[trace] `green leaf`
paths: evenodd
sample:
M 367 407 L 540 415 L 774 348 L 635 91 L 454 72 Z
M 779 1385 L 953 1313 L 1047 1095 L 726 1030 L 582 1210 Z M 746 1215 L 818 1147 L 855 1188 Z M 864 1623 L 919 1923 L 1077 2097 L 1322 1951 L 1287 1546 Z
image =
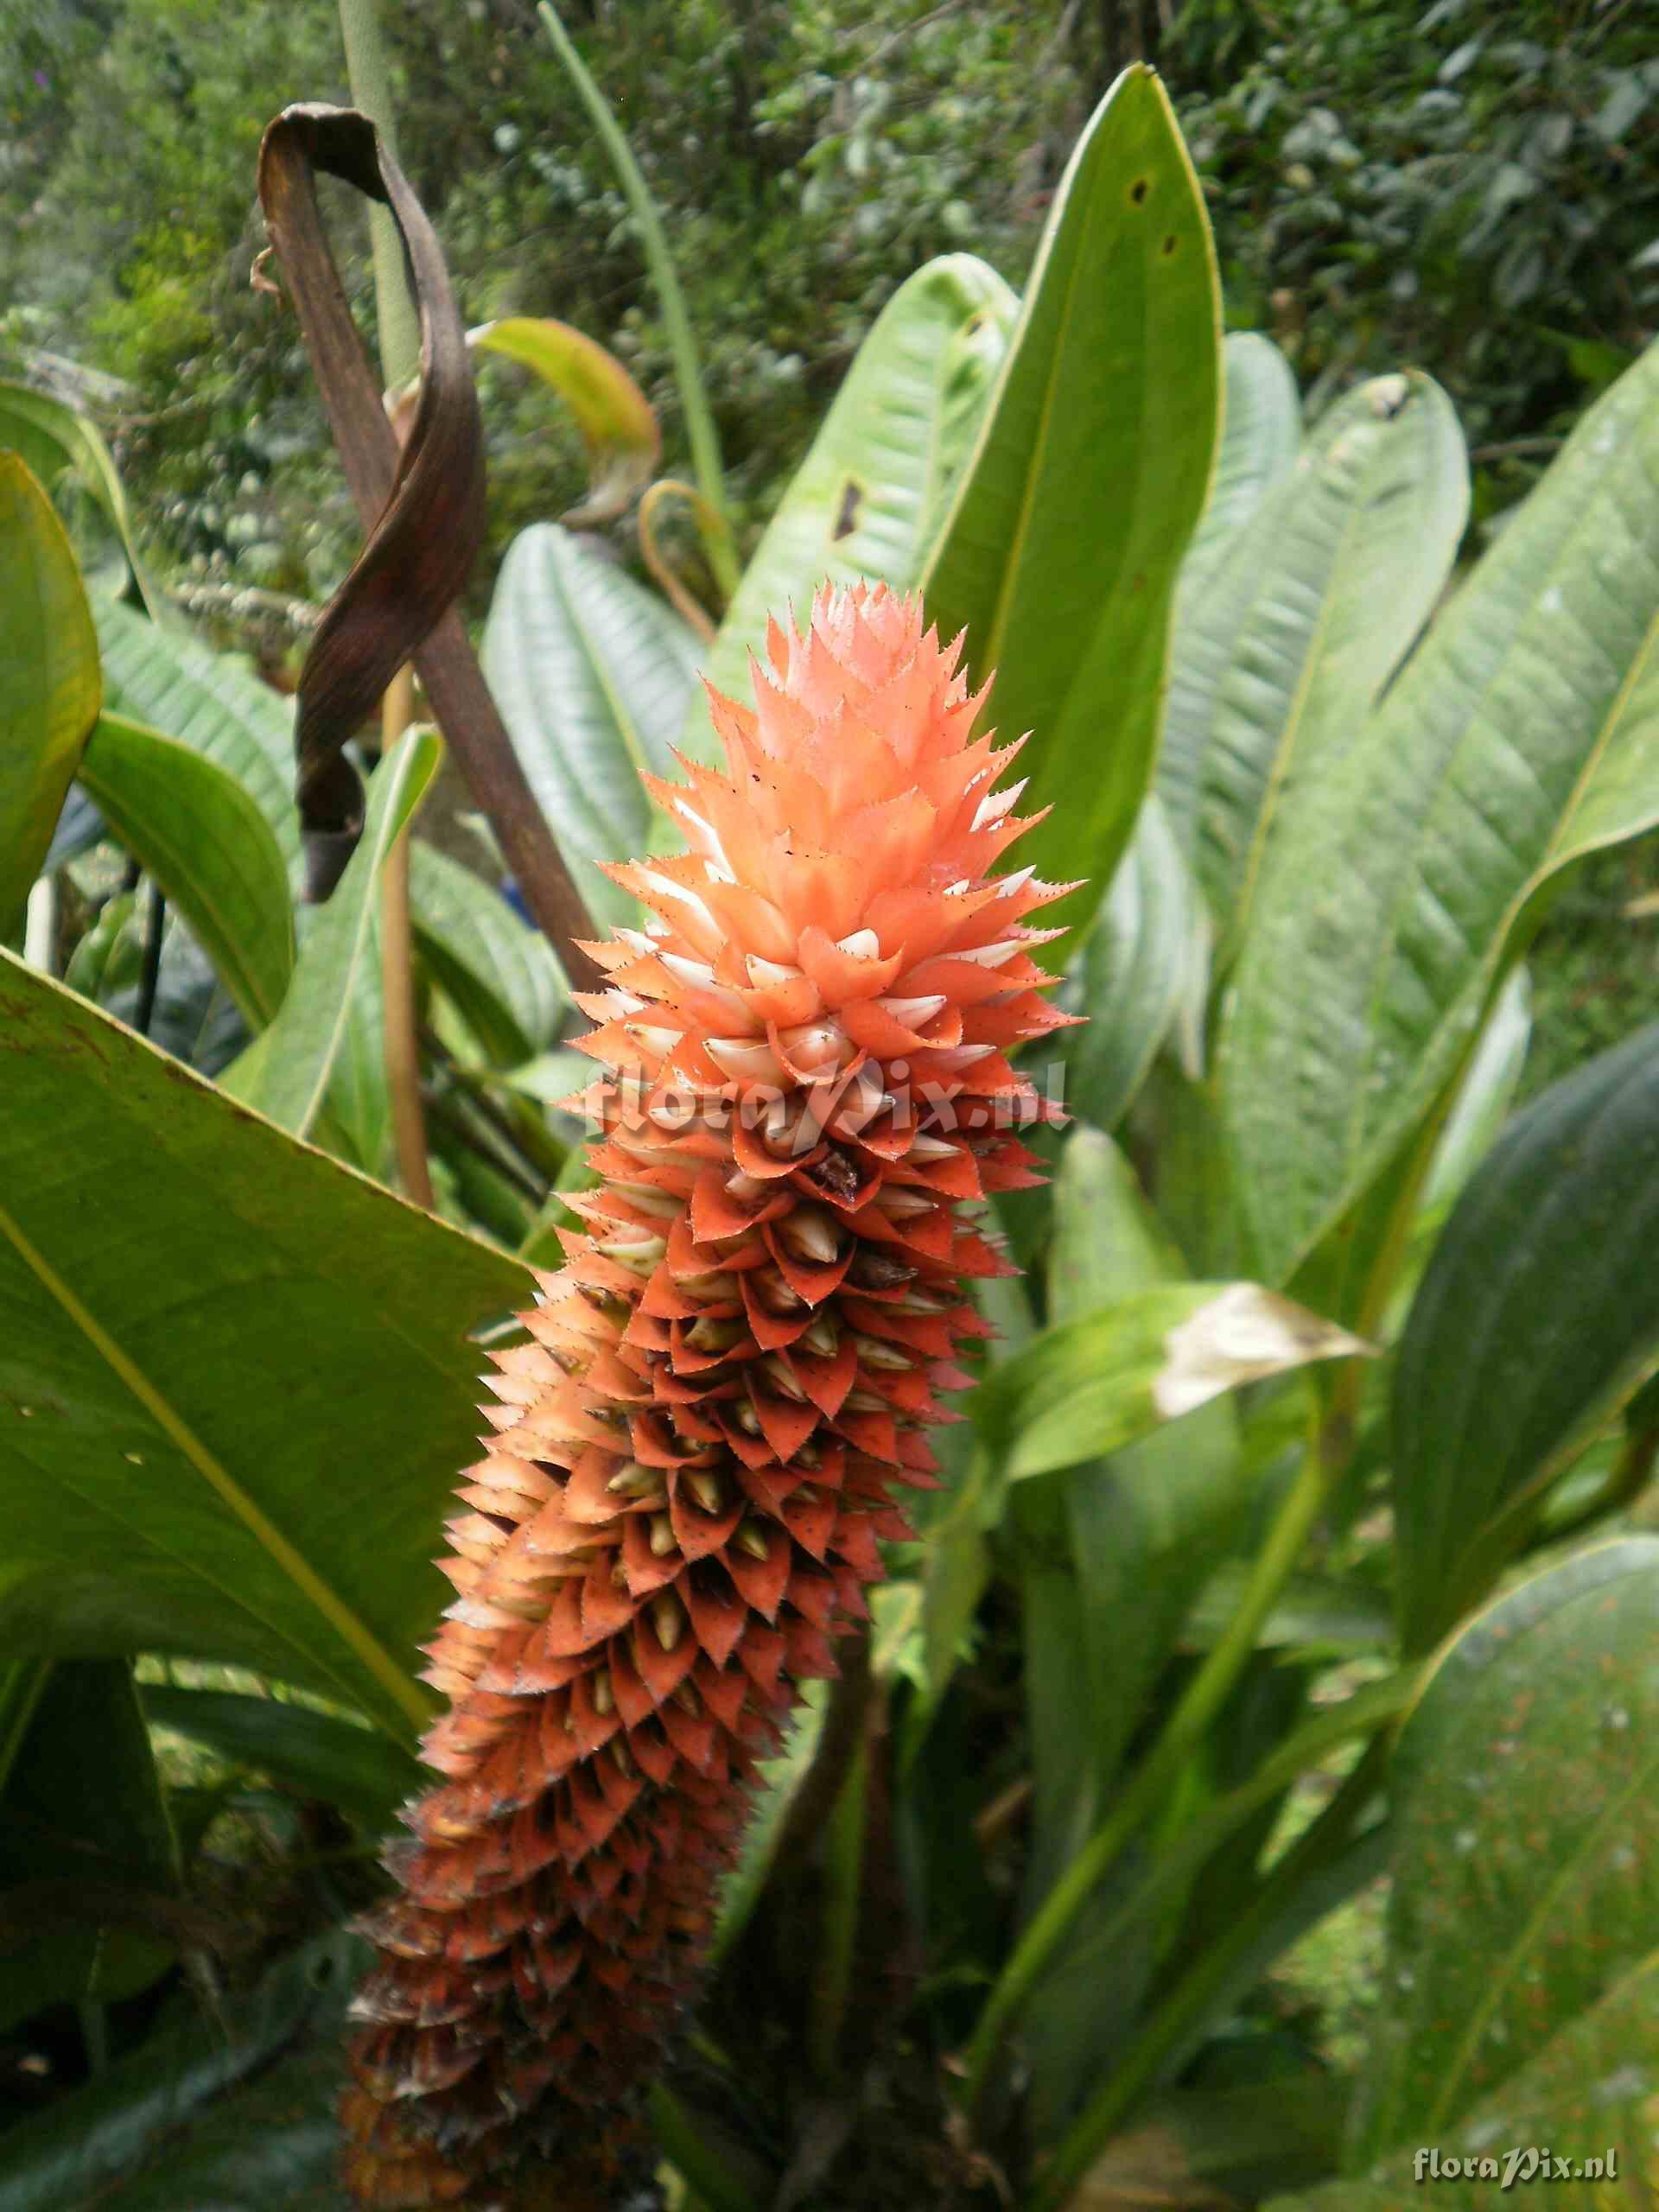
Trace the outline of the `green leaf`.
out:
M 1019 1484 L 1009 1498 L 1009 1535 L 1020 1564 L 1034 1802 L 1025 1910 L 1033 1912 L 1103 1818 L 1122 1757 L 1175 1643 L 1185 1609 L 1233 1538 L 1243 1494 L 1236 1414 L 1226 1402 L 1211 1402 L 1179 1426 L 1154 1432 L 1049 1484 Z M 1108 1137 L 1084 1125 L 1067 1140 L 1055 1186 L 1055 1236 L 1048 1277 L 1050 1312 L 1057 1325 L 1181 1277 L 1182 1263 L 1122 1154 Z M 1028 2010 L 1023 2043 L 1033 2075 L 1032 2126 L 1045 2142 L 1059 2133 L 1078 2097 L 1110 2063 L 1138 2009 L 1153 1961 L 1150 1943 L 1122 1945 L 1121 1930 L 1112 1938 L 1112 1999 L 1103 2002 L 1094 1938 L 1120 1901 L 1122 1870 L 1085 1908 L 1065 1955 L 1042 1982 Z
M 740 1936 L 753 1915 L 777 1854 L 788 1811 L 813 1762 L 823 1732 L 828 1700 L 825 1685 L 814 1682 L 806 1687 L 779 1751 L 760 1765 L 760 1783 L 738 1859 L 722 1881 L 711 1955 L 717 1961 Z
M 1130 835 L 1154 756 L 1165 678 L 1170 609 L 1179 561 L 1205 501 L 1217 435 L 1220 392 L 1217 279 L 1203 200 L 1161 82 L 1138 63 L 1118 78 L 1083 134 L 1057 193 L 1002 378 L 924 588 L 929 612 L 944 638 L 966 628 L 968 666 L 976 682 L 996 671 L 996 719 L 1006 734 L 1033 732 L 1023 760 L 1036 800 L 1054 811 L 1020 843 L 1020 856 L 1047 877 L 1091 879 L 1069 918 L 1081 925 L 1100 900 Z
M 902 591 L 915 586 L 970 448 L 1006 351 L 1019 302 L 995 271 L 972 256 L 957 253 L 931 261 L 902 283 L 866 337 L 803 464 L 792 480 L 748 564 L 708 656 L 705 672 L 715 690 L 742 700 L 749 697 L 748 653 L 763 653 L 768 617 L 806 619 L 812 593 L 822 582 L 877 578 Z M 707 761 L 715 747 L 701 692 L 691 702 L 683 738 L 687 751 Z
M 50 2004 L 122 1999 L 148 1986 L 174 1961 L 179 1941 L 168 1913 L 179 1889 L 175 1847 L 129 1664 L 124 1658 L 59 1662 L 40 1681 L 0 1803 L 0 2030 L 8 2029 Z
M 372 779 L 364 834 L 339 885 L 313 924 L 278 1017 L 220 1079 L 224 1090 L 302 1138 L 314 1133 L 327 1100 L 365 1166 L 374 1173 L 385 1151 L 389 1114 L 380 1034 L 376 893 L 381 864 L 429 785 L 442 754 L 442 742 L 431 730 L 410 731 Z
M 338 2195 L 302 2199 L 295 2192 L 296 2135 L 312 2146 L 308 2178 L 332 2179 L 340 2145 L 329 2107 L 339 2080 L 338 2036 L 349 1990 L 372 1956 L 367 1944 L 336 1930 L 283 1960 L 250 1992 L 226 1999 L 217 2019 L 181 2011 L 100 2078 L 60 2098 L 0 2135 L 0 2194 L 9 2212 L 86 2212 L 117 2202 L 126 2212 L 156 2205 L 164 2212 L 340 2212 Z M 200 2161 L 226 2141 L 245 2163 L 240 2176 L 222 2171 L 202 2189 Z
M 134 581 L 153 617 L 163 619 L 169 611 L 164 597 L 141 562 L 121 480 L 110 449 L 94 423 L 65 403 L 32 387 L 0 379 L 0 446 L 16 450 L 48 493 L 67 473 L 94 499 L 119 537 Z
M 0 1661 L 0 1796 L 3 1791 L 29 1732 L 36 1707 L 50 1678 L 52 1662 L 28 1656 Z
M 591 1083 L 594 1064 L 591 1058 L 572 1046 L 546 1052 L 519 1065 L 503 1071 L 501 1080 L 512 1089 L 544 1106 L 557 1109 Z
M 1046 1329 L 981 1382 L 969 1403 L 974 1420 L 995 1447 L 1007 1453 L 1010 1479 L 1038 1476 L 1121 1448 L 1237 1386 L 1314 1362 L 1367 1351 L 1360 1340 L 1281 1296 L 1249 1282 L 1161 1283 Z
M 301 880 L 299 824 L 293 795 L 292 705 L 231 659 L 190 638 L 150 621 L 124 604 L 100 599 L 92 606 L 103 666 L 105 708 L 156 729 L 208 758 L 243 785 L 264 815 L 294 881 Z
M 1074 1010 L 1087 1016 L 1087 1025 L 1066 1040 L 1067 1109 L 1109 1132 L 1122 1120 L 1180 1013 L 1195 966 L 1203 960 L 1206 924 L 1196 890 L 1155 793 L 1149 794 L 1094 927 L 1075 963 L 1077 988 Z
M 438 1616 L 444 1588 L 431 1565 L 442 1495 L 475 1450 L 478 1354 L 462 1332 L 526 1298 L 521 1268 L 292 1140 L 68 993 L 9 957 L 0 958 L 0 1027 L 8 1051 L 0 1147 L 0 1650 L 86 1656 L 148 1648 L 242 1663 L 353 1704 L 402 1736 L 424 1719 L 429 1701 L 410 1678 L 415 1643 Z
M 137 893 L 117 893 L 104 903 L 93 925 L 76 944 L 67 963 L 64 980 L 69 988 L 97 1003 L 104 1003 L 115 987 L 124 951 L 124 938 L 137 906 Z
M 1224 966 L 1247 930 L 1267 855 L 1299 788 L 1319 784 L 1332 760 L 1342 754 L 1434 606 L 1450 572 L 1468 513 L 1468 474 L 1463 437 L 1450 401 L 1430 379 L 1417 373 L 1372 378 L 1324 416 L 1295 463 L 1217 560 L 1179 639 L 1184 658 L 1172 683 L 1162 758 L 1195 791 L 1193 860 L 1222 934 Z
M 417 1760 L 383 1734 L 303 1704 L 267 1696 L 148 1684 L 141 1694 L 147 1720 L 202 1744 L 231 1762 L 257 1770 L 309 1797 L 323 1799 L 357 1816 L 375 1834 L 389 1830 L 399 1805 L 429 1784 Z
M 921 1570 L 920 1660 L 923 1680 L 920 1694 L 908 1712 L 906 1741 L 906 1757 L 915 1756 L 957 1667 L 972 1623 L 993 1575 L 989 1536 L 1001 1518 L 1007 1488 L 988 1451 L 972 1438 L 952 1430 L 936 1449 L 946 1489 L 931 1511 L 917 1517 L 925 1548 Z
M 100 808 L 114 834 L 156 881 L 187 921 L 251 1023 L 261 1028 L 276 1014 L 295 963 L 288 875 L 273 834 L 246 789 L 207 756 L 122 716 L 106 713 L 98 721 L 79 765 L 79 781 Z
M 1421 2145 L 1401 2149 L 1370 2165 L 1364 2178 L 1347 2177 L 1297 2195 L 1270 2199 L 1265 2212 L 1419 2212 L 1426 2201 L 1451 2212 L 1491 2212 L 1495 2201 L 1558 2202 L 1589 2212 L 1616 2212 L 1652 2201 L 1659 2179 L 1652 2139 L 1652 2081 L 1645 2056 L 1659 2046 L 1659 1955 L 1636 1962 L 1490 2096 Z
M 1491 1147 L 1508 1118 L 1533 1035 L 1529 972 L 1523 965 L 1513 970 L 1497 997 L 1445 1122 L 1422 1192 L 1421 1213 L 1432 1218 L 1449 1207 Z
M 587 498 L 562 518 L 566 526 L 591 526 L 619 518 L 650 479 L 661 453 L 661 436 L 655 413 L 634 378 L 613 353 L 573 326 L 551 318 L 513 317 L 486 323 L 467 334 L 472 348 L 496 353 L 527 366 L 562 396 L 575 421 L 587 454 L 590 481 Z
M 1553 1086 L 1514 1121 L 1473 1178 L 1445 1227 L 1414 1301 L 1396 1358 L 1393 1384 L 1393 1479 L 1400 1619 L 1408 1648 L 1421 1649 L 1442 1634 L 1528 1532 L 1543 1489 L 1659 1360 L 1659 1281 L 1649 1260 L 1659 1245 L 1659 1025 L 1653 1025 Z
M 0 938 L 12 931 L 52 840 L 54 829 L 100 702 L 99 661 L 90 613 L 67 537 L 40 485 L 18 455 L 0 450 Z
M 1258 1644 L 1308 1654 L 1343 1655 L 1387 1649 L 1393 1632 L 1393 1617 L 1385 1593 L 1365 1584 L 1316 1574 L 1292 1575 L 1257 1636 Z M 1182 1625 L 1181 1648 L 1205 1651 L 1220 1637 L 1236 1614 L 1247 1584 L 1249 1568 L 1236 1560 L 1221 1568 L 1207 1581 Z
M 1433 1106 L 1478 1026 L 1503 965 L 1522 948 L 1560 871 L 1586 853 L 1626 840 L 1659 818 L 1659 347 L 1652 348 L 1586 416 L 1559 458 L 1443 613 L 1376 714 L 1287 819 L 1240 963 L 1223 1047 L 1229 1130 L 1261 1273 L 1280 1282 L 1383 1166 Z
M 1301 442 L 1302 405 L 1294 371 L 1277 345 L 1260 333 L 1237 332 L 1227 334 L 1221 349 L 1224 383 L 1222 437 L 1206 505 L 1183 564 L 1179 595 L 1183 602 L 1197 589 L 1213 563 L 1223 556 L 1268 493 L 1295 463 Z
M 1182 743 L 1179 733 L 1202 721 L 1208 686 L 1203 653 L 1213 579 L 1241 530 L 1295 461 L 1300 442 L 1301 404 L 1294 373 L 1277 346 L 1257 333 L 1232 333 L 1222 345 L 1224 377 L 1222 434 L 1209 499 L 1179 572 L 1173 618 L 1166 695 L 1156 770 L 1157 785 L 1179 849 L 1189 855 L 1195 845 L 1200 749 Z M 1195 715 L 1189 696 L 1196 685 L 1200 707 Z
M 652 808 L 639 780 L 642 772 L 672 776 L 671 748 L 680 735 L 697 663 L 696 641 L 686 625 L 630 577 L 558 525 L 540 524 L 523 532 L 509 548 L 496 587 L 483 649 L 486 671 L 529 781 L 594 918 L 602 925 L 630 920 L 635 903 L 594 864 L 637 858 L 651 842 Z
M 1649 1969 L 1659 1936 L 1659 1853 L 1653 1851 L 1653 1807 L 1659 1780 L 1659 1675 L 1651 1665 L 1655 1609 L 1659 1601 L 1659 1540 L 1631 1537 L 1586 1551 L 1518 1586 L 1468 1624 L 1444 1654 L 1401 1735 L 1395 1758 L 1395 1844 L 1387 1955 L 1371 2063 L 1351 2160 L 1357 2169 L 1397 2145 L 1446 2143 L 1446 2131 L 1552 2050 L 1634 1968 Z M 1650 2044 L 1624 2049 L 1630 2075 L 1606 2090 L 1607 2114 L 1651 2094 Z M 1551 2133 L 1555 2149 L 1599 2149 L 1606 2139 L 1599 2122 L 1594 2139 L 1570 2146 Z M 1529 2139 L 1505 2129 L 1498 2145 Z
M 505 1066 L 529 1058 L 555 1041 L 567 1002 L 564 982 L 556 958 L 541 933 L 524 922 L 499 890 L 428 842 L 412 838 L 410 846 L 410 897 L 416 940 L 423 960 L 474 1031 L 489 1059 Z

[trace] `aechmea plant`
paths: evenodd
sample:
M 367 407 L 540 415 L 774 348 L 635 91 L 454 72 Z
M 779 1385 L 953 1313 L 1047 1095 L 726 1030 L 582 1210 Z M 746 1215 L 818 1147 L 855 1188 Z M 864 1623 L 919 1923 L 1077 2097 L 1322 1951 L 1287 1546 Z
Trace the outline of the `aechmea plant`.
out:
M 1008 1049 L 1058 1027 L 1026 917 L 1065 890 L 997 867 L 1026 824 L 995 784 L 1017 750 L 971 734 L 981 703 L 912 599 L 858 585 L 819 593 L 804 635 L 772 625 L 752 710 L 710 693 L 726 772 L 689 766 L 684 786 L 652 785 L 690 849 L 610 871 L 655 918 L 592 949 L 610 988 L 581 1001 L 598 1026 L 583 1044 L 604 1071 L 582 1103 L 601 1128 L 563 1272 L 541 1277 L 526 1343 L 497 1355 L 486 1456 L 466 1478 L 444 1570 L 457 1588 L 426 1677 L 450 1700 L 423 1748 L 442 1781 L 406 1813 L 413 1835 L 388 1860 L 402 1891 L 372 1923 L 384 1959 L 359 1993 L 346 2116 L 349 2182 L 365 2205 L 450 2202 L 540 2157 L 601 2170 L 614 2119 L 657 2068 L 709 1941 L 717 1884 L 740 1840 L 756 1764 L 775 1748 L 801 1684 L 834 1672 L 836 1633 L 865 1617 L 862 1589 L 882 1574 L 880 1541 L 908 1534 L 892 1491 L 933 1483 L 926 1430 L 967 1376 L 953 1361 L 962 1341 L 986 1334 L 966 1283 L 1011 1268 L 959 1207 L 1036 1179 L 1016 1128 L 1058 1110 L 1009 1065 Z

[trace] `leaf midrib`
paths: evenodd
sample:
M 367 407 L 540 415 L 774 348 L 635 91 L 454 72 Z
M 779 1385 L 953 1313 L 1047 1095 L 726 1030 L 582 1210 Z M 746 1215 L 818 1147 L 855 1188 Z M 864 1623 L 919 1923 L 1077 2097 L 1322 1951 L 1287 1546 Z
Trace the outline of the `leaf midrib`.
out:
M 223 1503 L 364 1666 L 417 1732 L 430 1719 L 426 1701 L 415 1682 L 365 1624 L 315 1571 L 294 1544 L 276 1528 L 175 1408 L 87 1308 L 4 1207 L 0 1205 L 0 1230 L 45 1292 Z

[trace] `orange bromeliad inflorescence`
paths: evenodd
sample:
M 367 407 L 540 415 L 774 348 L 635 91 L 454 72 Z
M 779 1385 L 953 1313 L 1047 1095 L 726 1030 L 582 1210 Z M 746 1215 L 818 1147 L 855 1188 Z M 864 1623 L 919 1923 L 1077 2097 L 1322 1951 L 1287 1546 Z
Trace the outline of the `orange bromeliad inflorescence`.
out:
M 970 734 L 980 704 L 912 599 L 858 585 L 819 593 L 804 636 L 772 626 L 753 712 L 710 693 L 727 772 L 689 766 L 686 786 L 652 785 L 690 849 L 610 871 L 657 918 L 593 949 L 610 988 L 580 1002 L 599 1025 L 583 1043 L 606 1071 L 583 1100 L 603 1129 L 591 1156 L 601 1185 L 570 1202 L 588 1222 L 523 1321 L 530 1341 L 498 1355 L 487 1456 L 467 1475 L 445 1570 L 457 1589 L 427 1675 L 451 1702 L 423 1748 L 443 1781 L 407 1812 L 413 1835 L 388 1859 L 404 1893 L 373 1917 L 383 1960 L 359 1994 L 346 2118 L 348 2179 L 365 2204 L 448 2202 L 538 2149 L 562 2160 L 658 2068 L 709 1936 L 715 1887 L 739 1839 L 756 1762 L 776 1748 L 800 1683 L 834 1672 L 833 1637 L 865 1614 L 861 1590 L 883 1573 L 878 1541 L 908 1534 L 891 1486 L 931 1484 L 938 1395 L 969 1382 L 952 1359 L 960 1341 L 986 1334 L 963 1280 L 1013 1269 L 957 1206 L 1036 1179 L 1015 1128 L 1056 1112 L 1008 1063 L 1007 1049 L 1059 1026 L 1024 917 L 1067 888 L 992 870 L 1025 826 L 994 785 L 1017 750 Z

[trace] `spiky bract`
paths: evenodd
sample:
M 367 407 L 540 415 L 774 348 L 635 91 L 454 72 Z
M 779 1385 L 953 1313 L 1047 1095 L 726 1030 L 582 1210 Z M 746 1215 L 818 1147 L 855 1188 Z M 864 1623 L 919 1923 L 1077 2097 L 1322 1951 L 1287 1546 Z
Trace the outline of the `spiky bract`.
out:
M 753 711 L 710 694 L 726 772 L 688 764 L 684 786 L 652 785 L 690 851 L 609 871 L 656 918 L 593 949 L 610 988 L 580 1002 L 599 1026 L 583 1042 L 605 1071 L 584 1101 L 602 1128 L 563 1273 L 543 1277 L 524 1344 L 497 1355 L 487 1454 L 467 1476 L 444 1567 L 457 1589 L 427 1675 L 451 1703 L 423 1747 L 443 1781 L 408 1811 L 414 1838 L 391 1854 L 402 1893 L 372 1923 L 385 1959 L 359 1996 L 348 2174 L 365 2203 L 447 2202 L 537 2148 L 557 2160 L 607 2139 L 606 2115 L 655 2069 L 706 1948 L 717 1879 L 734 1852 L 756 1761 L 774 1748 L 800 1683 L 834 1671 L 833 1642 L 881 1570 L 880 1540 L 907 1534 L 891 1488 L 930 1483 L 939 1394 L 969 1380 L 952 1361 L 960 1342 L 985 1333 L 963 1281 L 1008 1268 L 957 1205 L 1034 1179 L 1014 1128 L 1048 1110 L 1005 1054 L 1055 1026 L 1025 917 L 1058 889 L 995 868 L 1023 826 L 995 782 L 1014 754 L 971 733 L 980 703 L 911 599 L 857 586 L 821 592 L 804 636 L 772 626 Z

